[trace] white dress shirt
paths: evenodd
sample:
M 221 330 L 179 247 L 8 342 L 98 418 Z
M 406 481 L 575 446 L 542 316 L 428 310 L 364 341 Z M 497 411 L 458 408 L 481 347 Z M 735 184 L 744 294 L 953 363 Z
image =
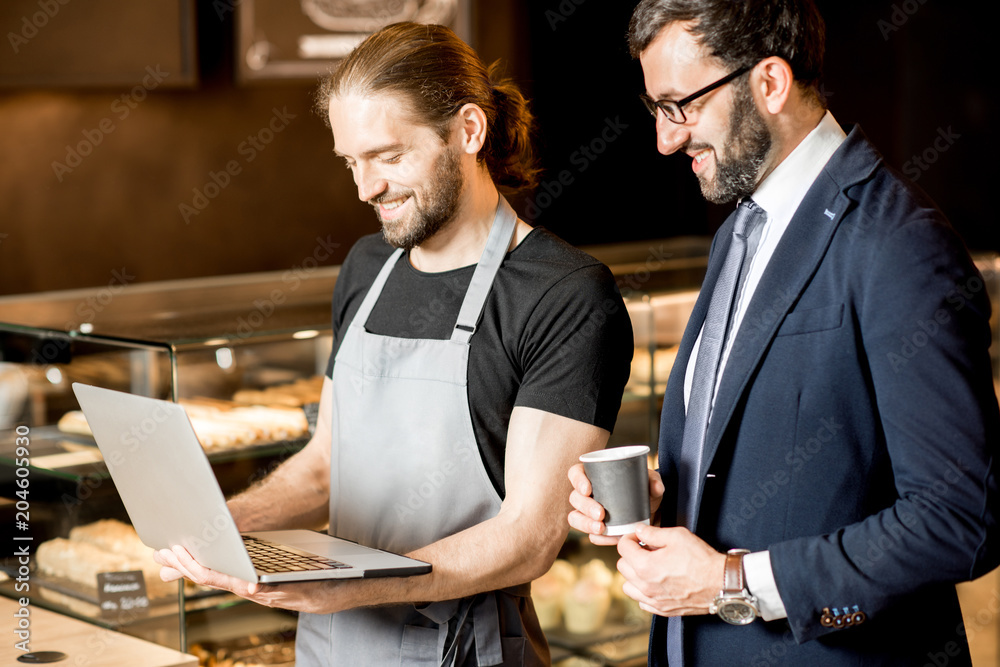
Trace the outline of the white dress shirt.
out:
M 750 247 L 757 246 L 750 260 L 745 282 L 735 299 L 731 335 L 726 339 L 720 360 L 715 389 L 716 394 L 731 348 L 749 304 L 775 249 L 807 192 L 846 136 L 828 110 L 819 123 L 765 179 L 751 197 L 767 214 L 766 223 L 757 226 L 749 239 Z M 756 597 L 762 618 L 767 621 L 788 617 L 776 586 L 767 550 L 745 555 L 744 564 L 748 589 Z M 699 333 L 687 365 L 684 386 L 685 410 L 688 404 L 701 337 Z

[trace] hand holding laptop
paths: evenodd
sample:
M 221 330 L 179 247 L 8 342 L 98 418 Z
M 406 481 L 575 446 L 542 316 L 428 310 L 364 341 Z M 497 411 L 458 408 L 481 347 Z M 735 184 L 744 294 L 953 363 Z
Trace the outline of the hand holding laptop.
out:
M 182 407 L 170 402 L 74 383 L 73 387 L 122 500 L 141 541 L 158 551 L 156 561 L 167 568 L 160 576 L 169 581 L 183 576 L 198 584 L 229 591 L 263 604 L 301 611 L 342 609 L 344 591 L 356 590 L 356 586 L 340 587 L 334 581 L 420 574 L 431 571 L 428 563 L 309 530 L 281 530 L 240 533 L 204 452 Z M 291 582 L 312 582 L 307 587 Z
M 359 606 L 364 600 L 353 601 L 361 591 L 348 580 L 332 580 L 320 582 L 304 582 L 273 585 L 245 581 L 207 568 L 198 563 L 183 546 L 176 546 L 172 549 L 162 549 L 154 552 L 154 560 L 162 566 L 161 577 L 164 581 L 173 581 L 183 577 L 199 585 L 226 591 L 265 606 L 300 612 L 319 613 L 335 612 Z

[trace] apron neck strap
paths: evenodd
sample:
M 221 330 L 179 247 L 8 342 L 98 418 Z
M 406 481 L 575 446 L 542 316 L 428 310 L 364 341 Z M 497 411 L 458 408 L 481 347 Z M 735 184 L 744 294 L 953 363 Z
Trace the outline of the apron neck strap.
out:
M 495 276 L 505 256 L 516 228 L 517 216 L 505 198 L 500 194 L 493 222 L 486 245 L 475 270 L 461 307 L 457 321 L 451 337 L 452 342 L 467 344 L 474 333 Z
M 516 228 L 517 216 L 505 198 L 500 195 L 493 223 L 483 252 L 475 269 L 461 307 L 457 321 L 451 337 L 452 342 L 468 343 L 475 330 L 496 273 L 507 251 Z M 352 321 L 352 326 L 364 327 L 395 265 L 405 252 L 398 247 L 387 260 L 369 289 Z
M 352 321 L 351 326 L 363 328 L 367 322 L 372 310 L 380 295 L 389 276 L 397 262 L 404 252 L 402 248 L 397 248 L 385 262 L 375 280 L 370 287 L 368 291 Z

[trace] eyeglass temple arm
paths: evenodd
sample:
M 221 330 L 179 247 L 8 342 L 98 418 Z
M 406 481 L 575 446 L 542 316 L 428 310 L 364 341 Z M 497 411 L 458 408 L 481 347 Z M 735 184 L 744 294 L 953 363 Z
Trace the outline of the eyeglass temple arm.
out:
M 753 68 L 756 65 L 748 65 L 736 70 L 730 74 L 681 100 L 675 103 L 678 107 L 682 107 L 689 102 L 714 90 L 728 83 L 739 76 Z

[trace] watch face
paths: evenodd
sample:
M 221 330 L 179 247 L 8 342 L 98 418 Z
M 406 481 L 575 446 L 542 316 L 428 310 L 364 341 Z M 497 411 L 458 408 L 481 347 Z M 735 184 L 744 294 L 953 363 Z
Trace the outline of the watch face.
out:
M 754 621 L 757 616 L 757 610 L 750 604 L 743 600 L 737 599 L 721 601 L 718 606 L 718 616 L 728 623 L 735 625 L 745 625 Z

